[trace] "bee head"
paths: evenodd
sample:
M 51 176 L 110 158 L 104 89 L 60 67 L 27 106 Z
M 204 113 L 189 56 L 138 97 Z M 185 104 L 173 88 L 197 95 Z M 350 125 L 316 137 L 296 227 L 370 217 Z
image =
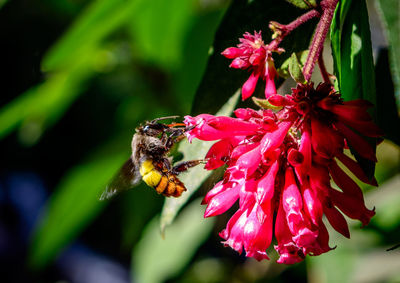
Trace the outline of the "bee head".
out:
M 167 126 L 163 124 L 155 122 L 151 121 L 153 122 L 149 122 L 142 126 L 137 129 L 137 133 L 138 132 L 141 134 L 148 136 L 156 137 L 163 133 L 165 129 Z

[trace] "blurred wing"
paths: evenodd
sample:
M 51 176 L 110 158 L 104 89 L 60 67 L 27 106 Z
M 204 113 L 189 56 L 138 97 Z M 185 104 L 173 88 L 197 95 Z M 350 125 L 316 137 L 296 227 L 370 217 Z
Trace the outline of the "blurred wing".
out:
M 104 200 L 109 199 L 118 193 L 132 188 L 141 180 L 141 176 L 137 167 L 133 162 L 131 157 L 124 164 L 118 172 L 113 178 L 99 198 L 100 200 Z

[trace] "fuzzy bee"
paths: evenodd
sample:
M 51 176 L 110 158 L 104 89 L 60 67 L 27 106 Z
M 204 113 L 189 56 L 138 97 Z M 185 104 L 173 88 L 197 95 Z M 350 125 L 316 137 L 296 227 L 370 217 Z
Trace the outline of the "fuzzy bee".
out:
M 132 154 L 106 188 L 100 197 L 100 200 L 108 199 L 120 192 L 131 188 L 142 180 L 149 186 L 154 188 L 158 193 L 168 197 L 179 197 L 186 189 L 184 184 L 178 179 L 177 175 L 203 162 L 202 160 L 194 160 L 181 162 L 174 166 L 172 164 L 172 158 L 168 154 L 173 145 L 185 137 L 185 131 L 191 130 L 182 123 L 165 124 L 158 122 L 161 120 L 177 118 L 178 116 L 161 117 L 148 122 L 143 125 L 136 128 L 136 132 L 133 136 L 131 145 L 132 147 Z

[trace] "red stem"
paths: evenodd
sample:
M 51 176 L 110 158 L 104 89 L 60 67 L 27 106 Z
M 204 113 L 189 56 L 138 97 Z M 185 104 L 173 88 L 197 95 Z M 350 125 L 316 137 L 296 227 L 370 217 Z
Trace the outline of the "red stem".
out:
M 273 50 L 277 48 L 284 38 L 301 25 L 312 19 L 320 16 L 320 12 L 314 9 L 313 9 L 300 16 L 296 19 L 290 23 L 286 25 L 284 25 L 274 22 L 270 22 L 273 23 L 280 30 L 281 34 L 268 45 L 269 50 Z
M 305 64 L 303 70 L 303 74 L 306 81 L 309 81 L 313 72 L 316 63 L 321 54 L 326 36 L 328 31 L 329 31 L 334 12 L 338 2 L 338 0 L 323 0 L 320 5 L 323 11 L 320 21 L 317 26 L 312 42 L 309 49 L 309 53 Z
M 331 83 L 330 78 L 329 80 L 329 75 L 327 71 L 324 63 L 323 56 L 322 57 L 323 52 L 321 50 L 321 52 L 318 59 L 318 64 L 322 77 L 324 81 L 324 82 Z

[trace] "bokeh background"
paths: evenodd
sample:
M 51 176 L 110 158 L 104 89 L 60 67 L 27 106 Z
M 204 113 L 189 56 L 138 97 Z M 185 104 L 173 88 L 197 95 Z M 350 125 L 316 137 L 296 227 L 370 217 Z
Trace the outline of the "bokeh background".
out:
M 381 187 L 375 188 L 365 187 L 367 207 L 376 207 L 376 215 L 369 226 L 361 229 L 359 222 L 351 221 L 351 240 L 344 239 L 332 230 L 331 245 L 338 247 L 329 253 L 290 267 L 273 263 L 277 256 L 271 251 L 271 261 L 258 262 L 244 257 L 221 245 L 219 235 L 230 215 L 202 220 L 201 198 L 216 179 L 209 179 L 192 197 L 162 239 L 159 224 L 159 215 L 165 199 L 143 184 L 107 202 L 98 202 L 97 196 L 130 153 L 130 141 L 135 128 L 143 121 L 170 115 L 185 115 L 191 113 L 193 100 L 200 106 L 202 97 L 195 96 L 206 69 L 208 56 L 214 52 L 212 47 L 215 34 L 231 2 L 226 0 L 0 0 L 0 67 L 2 71 L 0 89 L 0 148 L 1 152 L 0 193 L 0 282 L 62 282 L 85 283 L 134 282 L 340 282 L 400 282 L 400 248 L 390 251 L 385 250 L 400 243 L 400 149 L 390 140 L 383 142 L 377 149 L 378 161 L 376 175 Z M 393 93 L 395 89 L 389 71 L 388 48 L 392 53 L 399 48 L 392 43 L 396 41 L 383 29 L 381 0 L 368 2 L 375 59 L 378 69 L 377 82 L 381 83 L 381 90 Z M 391 131 L 400 132 L 394 120 Z M 398 17 L 392 15 L 395 24 L 400 27 Z M 232 37 L 231 45 L 236 43 L 238 37 Z

